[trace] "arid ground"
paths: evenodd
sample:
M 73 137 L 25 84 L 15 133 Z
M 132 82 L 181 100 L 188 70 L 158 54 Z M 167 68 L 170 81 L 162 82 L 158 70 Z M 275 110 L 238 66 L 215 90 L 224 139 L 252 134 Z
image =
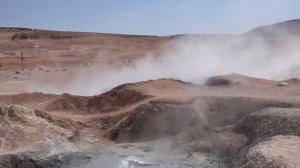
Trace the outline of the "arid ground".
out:
M 29 168 L 80 167 L 84 168 L 145 167 L 241 167 L 246 168 L 259 167 L 286 167 L 291 168 L 300 167 L 300 66 L 296 60 L 292 67 L 278 79 L 265 79 L 243 75 L 238 71 L 228 75 L 199 76 L 202 80 L 198 83 L 174 79 L 170 76 L 131 83 L 123 83 L 117 87 L 113 83 L 104 89 L 93 92 L 84 92 L 90 89 L 89 82 L 93 82 L 99 77 L 97 85 L 107 84 L 108 77 L 100 78 L 104 73 L 117 72 L 121 69 L 135 69 L 140 60 L 155 59 L 163 59 L 166 47 L 177 53 L 176 48 L 172 44 L 182 40 L 194 43 L 219 45 L 238 38 L 243 44 L 231 46 L 231 50 L 241 50 L 241 56 L 246 52 L 253 52 L 249 48 L 263 39 L 264 45 L 278 55 L 286 53 L 300 56 L 298 42 L 300 45 L 300 20 L 293 20 L 277 24 L 257 28 L 240 35 L 179 35 L 162 37 L 92 33 L 63 32 L 16 28 L 0 28 L 0 168 Z M 23 70 L 20 57 L 22 51 L 25 58 Z M 121 77 L 128 78 L 126 71 Z M 292 41 L 293 47 L 286 41 Z M 82 81 L 81 85 L 77 85 L 78 81 Z

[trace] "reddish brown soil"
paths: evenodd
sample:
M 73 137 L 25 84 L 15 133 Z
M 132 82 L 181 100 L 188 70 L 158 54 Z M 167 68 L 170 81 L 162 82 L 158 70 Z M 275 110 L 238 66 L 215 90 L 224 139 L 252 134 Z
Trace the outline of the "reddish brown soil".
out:
M 26 93 L 26 82 L 36 81 L 43 87 L 52 82 L 62 87 L 69 83 L 83 67 L 100 66 L 104 69 L 108 67 L 112 70 L 127 66 L 131 66 L 133 62 L 149 54 L 159 55 L 162 47 L 166 42 L 180 36 L 166 37 L 119 35 L 95 33 L 78 33 L 49 31 L 25 29 L 4 28 L 0 30 L 0 147 L 0 154 L 10 152 L 56 145 L 60 142 L 67 144 L 75 141 L 126 142 L 137 142 L 172 136 L 175 142 L 185 143 L 202 138 L 206 138 L 214 143 L 216 149 L 220 150 L 222 154 L 237 155 L 251 159 L 238 158 L 243 163 L 255 164 L 264 153 L 250 148 L 257 145 L 259 149 L 266 148 L 260 141 L 275 136 L 283 134 L 287 136 L 293 135 L 289 147 L 298 142 L 299 130 L 300 82 L 297 78 L 286 80 L 287 86 L 278 86 L 278 81 L 260 79 L 234 74 L 226 76 L 217 76 L 209 79 L 206 85 L 197 85 L 177 80 L 169 79 L 154 80 L 122 85 L 102 94 L 93 96 L 78 96 L 67 94 L 60 95 L 39 93 Z M 25 63 L 25 71 L 20 72 L 19 52 L 23 52 L 26 58 Z M 271 139 L 269 144 L 285 144 L 280 136 L 278 141 Z M 282 149 L 271 148 L 267 152 L 277 151 L 275 159 Z M 293 156 L 290 163 L 298 164 Z M 283 157 L 289 162 L 287 154 Z M 239 154 L 241 147 L 244 154 Z
M 150 54 L 156 57 L 161 52 L 160 48 L 172 38 L 168 37 L 144 36 L 95 33 L 65 32 L 41 30 L 36 30 L 16 28 L 0 28 L 0 94 L 22 93 L 28 91 L 25 86 L 31 83 L 36 83 L 42 85 L 49 83 L 61 87 L 69 83 L 75 76 L 79 72 L 91 67 L 99 67 L 103 70 L 108 69 L 116 69 L 132 65 L 136 61 Z M 22 51 L 25 57 L 24 64 L 24 71 L 22 71 L 20 57 Z

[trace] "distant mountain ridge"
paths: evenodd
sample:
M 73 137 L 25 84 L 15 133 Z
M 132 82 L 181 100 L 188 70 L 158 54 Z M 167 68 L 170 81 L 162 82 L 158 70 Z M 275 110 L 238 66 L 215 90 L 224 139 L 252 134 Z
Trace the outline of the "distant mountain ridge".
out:
M 280 35 L 284 35 L 288 34 L 291 35 L 300 36 L 300 19 L 293 19 L 295 20 L 290 20 L 273 24 L 264 26 L 261 26 L 253 29 L 245 33 L 247 35 L 252 35 L 268 37 L 272 37 Z
M 261 35 L 268 36 L 280 33 L 286 33 L 294 35 L 299 35 L 300 37 L 300 19 L 292 19 L 294 20 L 289 20 L 273 24 L 266 25 L 257 27 L 257 28 L 252 29 L 242 34 L 253 35 Z M 87 35 L 104 35 L 111 36 L 115 35 L 122 36 L 151 36 L 156 37 L 158 36 L 150 35 L 140 35 L 126 34 L 110 33 L 90 32 L 84 32 L 68 31 L 48 30 L 38 29 L 32 28 L 12 27 L 0 27 L 0 32 L 1 30 L 12 31 L 19 31 L 38 32 L 59 33 L 65 33 Z M 177 34 L 175 35 L 171 35 L 171 37 L 186 36 L 207 35 L 217 35 L 215 34 Z

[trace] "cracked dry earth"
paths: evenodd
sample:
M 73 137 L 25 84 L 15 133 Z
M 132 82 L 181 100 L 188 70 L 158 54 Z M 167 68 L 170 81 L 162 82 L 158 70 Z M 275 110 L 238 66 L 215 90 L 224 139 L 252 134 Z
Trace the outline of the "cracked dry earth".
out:
M 65 94 L 59 95 L 36 93 L 28 93 L 13 95 L 0 95 L 0 168 L 23 168 L 80 167 L 84 168 L 117 167 L 209 167 L 292 167 L 299 167 L 300 149 L 300 81 L 296 79 L 287 80 L 288 86 L 277 86 L 278 82 L 233 74 L 226 76 L 211 77 L 205 85 L 199 85 L 171 79 L 162 79 L 122 85 L 100 95 L 87 97 Z

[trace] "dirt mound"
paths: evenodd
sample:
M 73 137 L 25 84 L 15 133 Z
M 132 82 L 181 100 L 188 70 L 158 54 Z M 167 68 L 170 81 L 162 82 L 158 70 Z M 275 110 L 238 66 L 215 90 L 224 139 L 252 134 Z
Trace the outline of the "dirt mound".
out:
M 239 167 L 246 168 L 251 168 L 255 167 L 260 168 L 272 168 L 279 167 L 292 168 L 299 167 L 300 165 L 299 157 L 298 155 L 300 151 L 300 140 L 299 136 L 275 136 L 270 139 L 270 140 L 259 143 L 251 148 L 242 161 Z
M 101 113 L 110 112 L 114 111 L 119 110 L 123 107 L 133 104 L 151 97 L 133 88 L 131 84 L 126 84 L 115 88 L 107 92 L 97 96 L 88 97 L 74 96 L 67 94 L 65 94 L 50 102 L 43 105 L 42 109 L 44 109 L 47 111 L 70 112 L 96 113 Z
M 34 112 L 24 107 L 15 105 L 2 105 L 0 108 L 0 137 L 1 135 L 0 142 L 0 152 L 11 151 L 13 150 L 26 148 L 29 146 L 36 146 L 40 145 L 44 143 L 50 143 L 46 139 L 50 140 L 51 139 L 53 143 L 57 140 L 62 140 L 67 138 L 71 133 L 67 130 L 65 130 L 55 126 L 36 116 Z
M 228 165 L 245 159 L 250 148 L 275 135 L 292 135 L 299 136 L 299 108 L 299 89 L 298 85 L 291 84 L 286 87 L 275 87 L 277 82 L 235 75 L 231 75 L 229 79 L 240 84 L 233 84 L 229 87 L 217 87 L 203 86 L 170 79 L 155 80 L 123 85 L 97 96 L 85 97 L 66 94 L 60 95 L 50 95 L 38 93 L 0 96 L 0 141 L 1 149 L 0 153 L 27 148 L 50 146 L 49 142 L 66 144 L 84 141 L 104 141 L 108 138 L 116 142 L 139 142 L 166 139 L 179 150 L 199 152 L 227 159 Z M 20 156 L 20 160 L 25 160 L 25 165 L 30 163 L 26 157 Z M 16 103 L 21 105 L 4 105 L 8 103 Z M 39 159 L 32 158 L 36 164 Z M 234 158 L 238 155 L 238 159 Z
M 272 107 L 259 110 L 251 114 L 246 116 L 242 119 L 233 127 L 233 131 L 243 134 L 247 135 L 249 139 L 248 145 L 246 145 L 237 153 L 238 163 L 237 167 L 243 167 L 247 168 L 254 167 L 295 167 L 299 166 L 298 157 L 297 153 L 299 153 L 300 148 L 299 144 L 300 126 L 300 109 L 290 108 L 279 108 Z M 295 153 L 295 155 L 290 155 L 290 153 Z
M 126 118 L 121 121 L 111 130 L 110 135 L 111 139 L 120 142 L 144 141 L 156 139 L 160 137 L 171 135 L 175 135 L 181 131 L 189 127 L 194 126 L 202 122 L 194 109 L 192 109 L 190 105 L 182 104 L 172 104 L 155 102 L 149 102 L 151 103 L 141 105 L 134 110 L 130 116 Z
M 263 139 L 277 135 L 293 135 L 300 136 L 300 109 L 286 108 L 268 108 L 258 111 L 247 116 L 237 123 L 234 129 L 236 132 L 245 134 L 252 139 Z
M 238 84 L 245 85 L 250 85 L 248 84 L 255 85 L 264 85 L 273 84 L 274 82 L 267 80 L 258 78 L 254 78 L 242 75 L 236 74 L 232 74 L 230 75 L 214 76 L 209 78 L 205 84 L 205 85 L 210 86 L 222 86 Z
M 51 113 L 44 111 L 38 110 L 33 111 L 35 112 L 36 116 L 47 121 L 48 122 L 56 126 L 63 127 L 61 128 L 67 129 L 72 131 L 76 131 L 86 126 L 85 124 L 79 121 L 75 121 L 71 119 L 73 118 L 58 116 L 57 115 L 55 116 L 51 115 Z
M 151 97 L 151 96 L 145 94 L 133 88 L 130 88 L 133 86 L 130 84 L 126 84 L 115 88 L 110 91 L 107 92 L 98 96 L 95 96 L 89 99 L 87 106 L 88 106 L 89 111 L 93 111 L 93 112 L 97 111 L 106 112 L 118 110 L 123 107 L 128 105 L 133 104 Z
M 42 105 L 42 109 L 44 109 L 48 111 L 53 111 L 70 112 L 77 112 L 86 111 L 87 109 L 87 105 L 88 99 L 87 97 L 68 95 L 70 94 L 63 94 L 63 95 L 54 99 L 47 103 Z
M 293 107 L 293 103 L 285 102 L 270 100 L 263 99 L 247 98 L 243 98 L 241 97 L 237 98 L 223 97 L 225 98 L 219 97 L 209 97 L 211 98 L 198 99 L 199 102 L 195 101 L 197 108 L 202 109 L 210 125 L 211 126 L 216 127 L 220 127 L 228 125 L 232 125 L 239 121 L 241 118 L 251 113 L 264 108 L 269 107 L 282 107 L 284 108 Z M 199 103 L 198 107 L 197 103 Z
M 257 110 L 267 107 L 290 107 L 294 105 L 284 102 L 270 101 L 262 99 L 240 98 L 224 98 L 206 97 L 204 98 L 199 98 L 189 101 L 180 101 L 175 99 L 155 100 L 149 102 L 141 105 L 136 108 L 131 112 L 128 112 L 128 117 L 125 117 L 110 130 L 110 138 L 118 142 L 144 141 L 177 134 L 184 130 L 194 126 L 201 126 L 208 130 L 222 127 L 230 125 L 233 125 L 243 117 Z
M 44 103 L 45 102 L 51 101 L 51 100 L 56 98 L 60 96 L 59 95 L 49 94 L 39 93 L 36 92 L 32 93 L 25 93 L 14 95 L 0 95 L 0 105 L 5 104 L 16 104 L 24 106 L 30 108 L 35 108 L 39 105 Z
M 6 124 L 13 123 L 24 123 L 29 122 L 31 116 L 34 116 L 34 113 L 31 111 L 23 107 L 15 105 L 3 105 L 1 106 L 0 107 L 0 117 L 1 115 L 0 122 L 3 123 L 8 123 Z

